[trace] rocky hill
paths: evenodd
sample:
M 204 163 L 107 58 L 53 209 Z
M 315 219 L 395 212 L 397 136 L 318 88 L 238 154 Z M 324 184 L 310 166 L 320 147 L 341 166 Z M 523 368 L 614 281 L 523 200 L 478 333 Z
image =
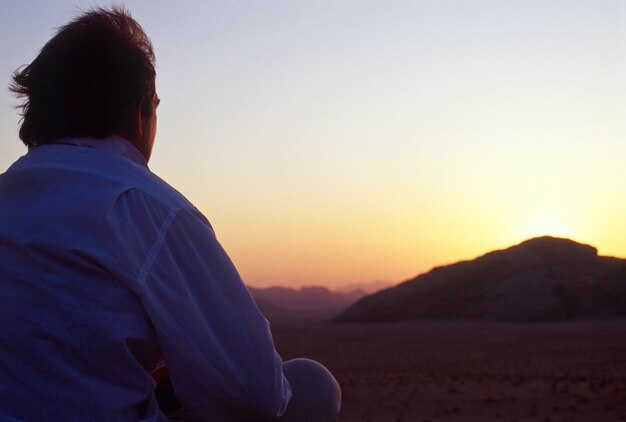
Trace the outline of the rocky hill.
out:
M 375 322 L 417 319 L 460 319 L 503 320 L 525 322 L 626 317 L 626 260 L 610 257 L 598 256 L 596 248 L 563 238 L 541 237 L 528 240 L 510 248 L 491 252 L 476 259 L 436 268 L 427 273 L 388 289 L 364 297 L 341 313 L 335 321 Z

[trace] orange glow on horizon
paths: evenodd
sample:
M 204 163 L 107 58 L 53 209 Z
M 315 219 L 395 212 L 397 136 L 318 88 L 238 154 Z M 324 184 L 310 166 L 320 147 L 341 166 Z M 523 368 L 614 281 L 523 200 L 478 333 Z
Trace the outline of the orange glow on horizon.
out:
M 195 2 L 191 5 L 157 0 L 125 3 L 153 41 L 157 58 L 157 87 L 162 103 L 158 110 L 159 129 L 149 168 L 191 200 L 206 216 L 246 283 L 255 286 L 341 285 L 379 280 L 396 284 L 438 266 L 469 259 L 543 235 L 565 237 L 597 247 L 600 254 L 626 257 L 626 165 L 625 2 L 613 1 L 544 2 L 514 1 L 469 1 L 382 2 L 278 2 L 270 8 L 263 2 Z M 0 67 L 5 85 L 0 92 L 0 171 L 27 151 L 18 138 L 17 100 L 5 87 L 16 67 L 31 61 L 53 31 L 81 8 L 109 4 L 103 0 L 39 2 L 35 14 L 29 2 L 4 2 L 2 15 L 5 43 Z

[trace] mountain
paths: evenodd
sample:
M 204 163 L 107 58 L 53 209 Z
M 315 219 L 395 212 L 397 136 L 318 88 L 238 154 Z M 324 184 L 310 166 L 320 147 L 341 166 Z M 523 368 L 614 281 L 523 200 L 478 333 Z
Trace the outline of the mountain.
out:
M 336 314 L 367 294 L 366 290 L 353 290 L 344 293 L 332 291 L 325 287 L 312 286 L 295 289 L 283 287 L 273 287 L 262 289 L 248 286 L 248 288 L 261 310 L 267 317 L 286 314 L 291 312 L 324 314 L 331 316 Z
M 382 281 L 373 281 L 371 282 L 367 282 L 353 283 L 341 286 L 334 289 L 334 291 L 341 293 L 348 294 L 354 294 L 357 292 L 364 292 L 363 296 L 366 294 L 370 294 L 392 286 L 393 283 Z
M 598 256 L 596 248 L 567 239 L 550 237 L 540 237 L 528 240 L 510 248 L 491 252 L 472 260 L 436 268 L 427 273 L 393 287 L 364 297 L 341 313 L 335 320 L 342 322 L 375 322 L 417 319 L 464 319 L 526 321 L 551 321 L 577 319 L 622 317 L 626 316 L 626 260 L 612 257 Z

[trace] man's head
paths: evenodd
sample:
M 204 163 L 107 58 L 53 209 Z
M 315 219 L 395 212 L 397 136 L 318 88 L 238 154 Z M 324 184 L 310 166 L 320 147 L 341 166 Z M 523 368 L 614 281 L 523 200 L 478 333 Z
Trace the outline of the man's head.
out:
M 155 87 L 154 55 L 152 44 L 138 23 L 122 8 L 114 6 L 111 10 L 99 9 L 88 11 L 59 29 L 55 36 L 43 47 L 33 62 L 15 72 L 10 89 L 24 99 L 21 108 L 23 119 L 19 134 L 25 145 L 32 146 L 49 143 L 64 137 L 88 137 L 103 138 L 115 134 L 122 136 L 138 147 L 145 157 L 149 158 L 156 127 L 155 111 L 158 104 Z

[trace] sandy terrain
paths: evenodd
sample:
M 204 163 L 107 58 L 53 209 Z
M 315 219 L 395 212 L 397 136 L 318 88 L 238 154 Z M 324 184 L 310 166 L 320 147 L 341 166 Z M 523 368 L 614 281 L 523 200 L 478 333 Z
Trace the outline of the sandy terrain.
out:
M 378 324 L 340 324 L 317 321 L 311 318 L 273 319 L 272 326 L 277 349 L 284 359 L 307 357 L 319 360 L 335 374 L 343 389 L 342 421 L 626 421 L 626 321 L 535 324 L 451 322 L 413 322 Z

